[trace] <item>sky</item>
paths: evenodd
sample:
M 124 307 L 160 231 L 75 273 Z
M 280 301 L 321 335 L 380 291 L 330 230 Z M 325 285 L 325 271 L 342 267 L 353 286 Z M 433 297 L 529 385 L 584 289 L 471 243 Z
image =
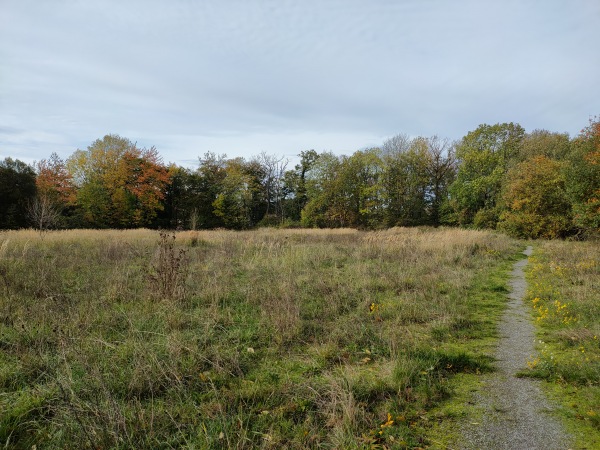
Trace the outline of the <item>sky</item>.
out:
M 247 158 L 263 153 L 291 158 L 308 148 L 348 155 L 359 149 L 378 146 L 395 134 L 459 139 L 482 123 L 518 122 L 528 131 L 543 129 L 577 135 L 593 115 L 600 114 L 600 0 L 452 0 L 0 0 L 0 160 L 10 156 L 29 163 L 49 157 L 53 151 L 64 159 L 107 134 L 117 134 L 145 147 L 155 146 L 165 161 L 191 167 L 207 152 Z

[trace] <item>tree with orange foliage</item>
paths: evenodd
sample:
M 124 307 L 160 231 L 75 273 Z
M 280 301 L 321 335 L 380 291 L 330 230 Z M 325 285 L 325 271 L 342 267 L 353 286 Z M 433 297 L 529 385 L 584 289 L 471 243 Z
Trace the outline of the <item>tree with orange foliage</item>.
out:
M 150 224 L 158 211 L 163 209 L 162 200 L 165 195 L 165 188 L 169 180 L 168 170 L 163 164 L 157 150 L 153 147 L 149 149 L 139 148 L 129 140 L 116 135 L 108 135 L 101 139 L 96 140 L 86 151 L 78 150 L 69 158 L 67 165 L 77 185 L 77 203 L 82 209 L 85 224 L 96 227 L 112 227 L 123 228 L 145 226 Z
M 29 218 L 34 227 L 42 233 L 46 230 L 60 225 L 63 220 L 62 213 L 66 208 L 74 203 L 75 199 L 75 187 L 72 181 L 72 178 L 67 169 L 65 163 L 56 153 L 52 153 L 49 159 L 43 159 L 35 164 L 35 169 L 37 174 L 36 181 L 36 196 L 28 205 L 27 210 Z
M 137 226 L 149 224 L 154 218 L 158 210 L 162 210 L 163 206 L 162 201 L 165 196 L 165 187 L 170 179 L 168 169 L 162 164 L 162 160 L 155 147 L 148 149 L 138 149 L 134 146 L 125 153 L 119 162 L 116 172 L 121 174 L 120 179 L 115 180 L 119 187 L 129 200 L 128 213 L 129 217 L 124 217 L 124 222 Z
M 39 196 L 43 196 L 48 198 L 59 205 L 66 205 L 74 202 L 76 192 L 72 177 L 67 168 L 65 163 L 56 153 L 52 153 L 49 159 L 43 159 L 35 164 L 35 168 L 37 173 L 36 182 L 37 192 Z
M 600 118 L 596 117 L 590 120 L 589 124 L 572 143 L 569 168 L 567 172 L 567 190 L 573 206 L 574 224 L 587 232 L 600 233 Z

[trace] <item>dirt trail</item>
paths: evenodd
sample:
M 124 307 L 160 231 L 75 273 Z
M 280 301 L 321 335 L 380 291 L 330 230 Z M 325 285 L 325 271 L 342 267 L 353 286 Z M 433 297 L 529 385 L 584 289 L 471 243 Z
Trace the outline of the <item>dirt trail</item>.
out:
M 475 421 L 472 417 L 463 427 L 459 449 L 489 449 L 532 450 L 536 449 L 553 450 L 568 449 L 570 440 L 559 421 L 547 413 L 553 409 L 541 391 L 538 381 L 525 378 L 518 378 L 514 375 L 525 366 L 527 361 L 535 354 L 535 334 L 529 312 L 522 301 L 527 287 L 523 270 L 527 262 L 526 258 L 516 263 L 511 274 L 510 289 L 510 301 L 499 326 L 500 340 L 495 355 L 497 372 L 484 376 L 480 389 L 474 396 Z M 523 254 L 530 256 L 533 247 L 527 247 Z

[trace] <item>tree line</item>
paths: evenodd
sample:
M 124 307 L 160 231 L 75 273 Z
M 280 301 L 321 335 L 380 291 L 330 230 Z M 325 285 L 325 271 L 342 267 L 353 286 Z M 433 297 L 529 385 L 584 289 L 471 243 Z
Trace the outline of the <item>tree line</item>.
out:
M 350 227 L 370 229 L 396 226 L 445 225 L 500 229 L 514 236 L 528 238 L 556 238 L 597 234 L 600 228 L 600 120 L 594 117 L 577 137 L 570 138 L 568 134 L 539 130 L 528 133 L 517 123 L 481 125 L 456 142 L 434 136 L 411 138 L 405 135 L 397 135 L 376 148 L 359 150 L 348 156 L 337 156 L 330 152 L 303 151 L 298 155 L 300 162 L 291 168 L 286 159 L 264 153 L 249 159 L 234 158 L 208 153 L 201 157 L 197 169 L 191 169 L 163 162 L 156 148 L 141 148 L 126 138 L 111 134 L 95 141 L 85 150 L 77 150 L 65 161 L 55 154 L 32 165 L 8 158 L 0 162 L 0 228 L 34 227 L 40 230 L 55 228 L 123 228 L 146 227 L 180 229 L 207 229 L 214 228 L 247 229 L 259 226 Z

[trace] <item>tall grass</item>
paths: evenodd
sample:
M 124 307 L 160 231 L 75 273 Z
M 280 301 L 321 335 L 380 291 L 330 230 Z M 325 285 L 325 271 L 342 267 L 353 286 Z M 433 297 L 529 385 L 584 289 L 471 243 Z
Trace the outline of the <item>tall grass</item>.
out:
M 447 382 L 454 373 L 490 370 L 489 361 L 470 345 L 493 334 L 495 316 L 502 308 L 505 281 L 499 274 L 521 244 L 492 232 L 442 229 L 398 229 L 376 232 L 349 230 L 261 230 L 249 232 L 219 231 L 179 232 L 173 240 L 150 230 L 49 232 L 42 241 L 34 231 L 3 232 L 0 240 L 0 444 L 16 448 L 230 448 L 357 448 L 373 446 L 413 447 L 426 445 L 427 411 L 452 393 Z

